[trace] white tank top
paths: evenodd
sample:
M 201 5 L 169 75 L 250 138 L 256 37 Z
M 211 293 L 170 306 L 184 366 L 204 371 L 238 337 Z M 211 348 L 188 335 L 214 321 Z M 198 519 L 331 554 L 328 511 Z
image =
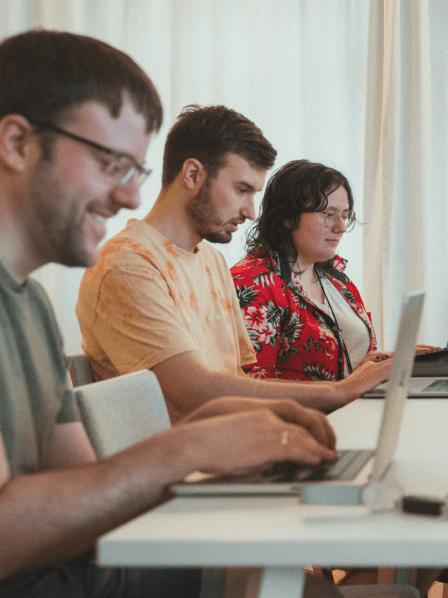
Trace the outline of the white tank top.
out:
M 369 332 L 367 327 L 332 284 L 327 278 L 322 278 L 321 281 L 338 323 L 339 328 L 342 330 L 341 336 L 346 346 L 347 350 L 353 370 L 354 370 L 369 350 L 370 342 Z M 324 304 L 315 302 L 317 306 L 324 311 L 333 319 L 332 313 L 326 299 Z M 349 374 L 347 363 L 345 363 L 345 377 Z

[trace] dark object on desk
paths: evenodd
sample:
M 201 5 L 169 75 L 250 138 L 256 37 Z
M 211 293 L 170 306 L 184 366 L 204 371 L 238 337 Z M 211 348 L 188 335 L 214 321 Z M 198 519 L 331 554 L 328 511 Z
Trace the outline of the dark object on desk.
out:
M 413 377 L 441 377 L 448 376 L 448 349 L 447 348 L 436 351 L 432 351 L 415 356 L 412 374 Z
M 402 510 L 405 512 L 417 514 L 439 516 L 443 514 L 446 504 L 446 500 L 429 497 L 419 496 L 404 496 L 402 499 Z

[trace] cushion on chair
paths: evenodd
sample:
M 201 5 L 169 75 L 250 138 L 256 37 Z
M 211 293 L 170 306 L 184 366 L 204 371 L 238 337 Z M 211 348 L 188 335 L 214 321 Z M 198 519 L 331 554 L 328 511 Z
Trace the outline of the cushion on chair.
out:
M 111 379 L 82 386 L 75 389 L 76 395 L 84 425 L 98 459 L 107 457 L 149 437 L 170 428 L 170 422 L 164 398 L 156 376 L 148 370 L 142 370 Z
M 83 385 L 95 382 L 94 375 L 90 360 L 85 354 L 79 354 L 78 355 L 68 356 L 67 360 L 70 376 L 72 381 L 73 387 L 77 387 Z

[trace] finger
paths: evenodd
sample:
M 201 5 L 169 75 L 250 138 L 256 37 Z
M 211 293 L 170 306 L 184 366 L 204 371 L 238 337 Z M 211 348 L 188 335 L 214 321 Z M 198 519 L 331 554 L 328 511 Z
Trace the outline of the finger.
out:
M 375 361 L 383 361 L 387 359 L 390 359 L 394 357 L 394 352 L 392 351 L 390 352 L 375 352 L 374 362 Z
M 388 379 L 390 373 L 390 369 L 393 361 L 392 359 L 387 359 L 383 361 L 375 362 L 370 361 L 365 363 L 354 371 L 350 376 L 337 384 L 342 385 L 343 391 L 342 400 L 345 405 L 355 399 L 360 397 L 363 393 L 373 388 Z
M 198 430 L 201 439 L 195 454 L 198 469 L 220 473 L 237 472 L 269 462 L 290 459 L 301 463 L 315 465 L 324 460 L 331 460 L 335 458 L 335 451 L 318 442 L 305 427 L 285 422 L 270 410 L 265 408 L 246 413 L 227 415 L 191 423 L 183 424 L 183 430 L 195 436 Z
M 333 429 L 325 415 L 319 412 L 315 413 L 312 410 L 310 415 L 303 420 L 301 425 L 305 427 L 314 437 L 318 442 L 331 449 L 335 448 L 336 442 L 336 436 Z
M 388 358 L 386 358 L 377 363 L 377 362 L 369 364 L 371 367 L 371 371 L 366 372 L 367 376 L 372 377 L 372 380 L 378 380 L 382 379 L 382 382 L 388 378 L 393 361 L 393 354 Z
M 443 348 L 434 346 L 428 345 L 417 345 L 416 348 L 416 353 L 417 355 L 430 352 L 438 351 L 443 350 L 441 349 Z
M 317 439 L 304 428 L 300 426 L 289 425 L 283 429 L 280 438 L 280 442 L 283 453 L 280 459 L 289 459 L 304 463 L 317 464 L 324 460 L 334 460 L 337 455 L 335 450 L 324 445 L 317 441 Z
M 321 442 L 304 426 L 286 422 L 271 411 L 265 409 L 257 412 L 253 412 L 254 416 L 252 423 L 263 426 L 265 430 L 261 438 L 263 438 L 263 450 L 267 449 L 269 444 L 269 450 L 273 450 L 271 458 L 277 459 L 292 459 L 307 463 L 318 463 L 323 459 L 334 459 L 336 454 L 333 448 L 330 448 Z M 305 409 L 303 411 L 313 413 L 315 410 Z
M 326 416 L 321 412 L 316 410 L 303 407 L 291 399 L 277 399 L 275 400 L 269 400 L 268 405 L 271 410 L 279 417 L 286 421 L 300 425 L 304 427 L 321 443 L 330 448 L 334 448 L 336 443 L 336 439 L 334 431 Z

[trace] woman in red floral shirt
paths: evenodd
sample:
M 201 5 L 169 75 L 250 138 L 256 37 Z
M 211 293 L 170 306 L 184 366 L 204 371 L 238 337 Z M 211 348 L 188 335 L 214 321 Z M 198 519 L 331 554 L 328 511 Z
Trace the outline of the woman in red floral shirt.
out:
M 250 253 L 231 269 L 246 325 L 257 355 L 257 363 L 245 368 L 246 372 L 255 377 L 309 380 L 340 380 L 365 360 L 386 358 L 385 354 L 376 352 L 376 340 L 371 321 L 357 288 L 344 273 L 346 261 L 335 255 L 340 238 L 355 224 L 352 190 L 345 176 L 331 168 L 304 160 L 289 162 L 277 171 L 269 180 L 263 200 L 261 214 L 250 232 L 247 245 Z

